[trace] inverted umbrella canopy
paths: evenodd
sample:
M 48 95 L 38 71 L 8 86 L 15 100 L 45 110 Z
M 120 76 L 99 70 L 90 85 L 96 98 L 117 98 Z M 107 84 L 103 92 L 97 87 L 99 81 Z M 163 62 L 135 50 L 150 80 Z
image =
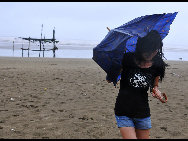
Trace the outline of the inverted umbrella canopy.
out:
M 149 31 L 154 30 L 158 31 L 160 35 L 162 40 L 167 36 L 170 29 L 170 26 L 175 18 L 178 12 L 173 12 L 175 13 L 168 13 L 148 15 L 140 17 L 137 18 L 121 26 L 114 29 L 110 30 L 104 39 L 94 48 L 93 49 L 93 59 L 107 74 L 110 80 L 116 85 L 117 81 L 119 80 L 120 76 L 121 63 L 123 58 L 124 52 L 134 52 L 135 50 L 138 37 L 142 37 L 146 36 Z

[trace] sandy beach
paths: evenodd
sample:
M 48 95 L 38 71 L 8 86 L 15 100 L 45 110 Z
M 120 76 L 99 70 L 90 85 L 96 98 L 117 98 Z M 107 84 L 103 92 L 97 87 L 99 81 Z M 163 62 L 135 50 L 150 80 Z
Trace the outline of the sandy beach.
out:
M 122 139 L 121 135 L 117 126 L 114 114 L 114 106 L 119 89 L 119 82 L 117 88 L 105 81 L 106 73 L 91 59 L 76 59 L 54 58 L 36 58 L 0 57 L 1 66 L 0 67 L 0 101 L 0 139 L 84 139 Z M 151 112 L 152 128 L 150 132 L 150 139 L 184 139 L 188 138 L 188 130 L 187 126 L 188 116 L 187 117 L 188 109 L 187 87 L 188 75 L 188 61 L 167 61 L 170 65 L 166 71 L 166 75 L 163 82 L 158 84 L 160 91 L 165 93 L 168 97 L 168 103 L 162 103 L 157 99 L 153 98 L 149 93 L 149 100 Z

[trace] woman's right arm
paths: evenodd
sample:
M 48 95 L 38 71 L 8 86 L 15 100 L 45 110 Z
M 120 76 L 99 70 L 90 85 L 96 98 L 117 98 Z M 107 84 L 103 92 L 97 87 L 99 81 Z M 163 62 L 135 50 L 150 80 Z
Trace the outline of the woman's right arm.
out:
M 130 56 L 130 53 L 124 53 L 122 62 L 121 67 L 121 69 L 119 74 L 121 74 L 123 70 L 123 66 L 127 64 L 128 64 Z M 108 77 L 107 75 L 106 80 L 108 83 L 111 83 L 111 81 L 107 79 Z
M 108 80 L 108 76 L 107 75 L 106 80 L 109 84 L 110 83 L 112 82 Z M 123 70 L 122 67 L 119 74 L 121 74 Z

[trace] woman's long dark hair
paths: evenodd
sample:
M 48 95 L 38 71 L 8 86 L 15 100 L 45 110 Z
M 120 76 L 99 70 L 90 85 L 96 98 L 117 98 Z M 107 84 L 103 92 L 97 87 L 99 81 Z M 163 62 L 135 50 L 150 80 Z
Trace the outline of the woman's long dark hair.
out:
M 136 49 L 134 53 L 135 54 L 135 58 L 140 64 L 143 60 L 144 62 L 144 59 L 142 55 L 143 53 L 147 52 L 148 54 L 152 54 L 153 52 L 158 51 L 154 58 L 153 56 L 152 62 L 153 61 L 155 66 L 159 67 L 161 72 L 160 79 L 161 82 L 164 77 L 165 73 L 165 68 L 169 65 L 164 62 L 162 58 L 163 57 L 162 48 L 163 45 L 161 37 L 157 31 L 155 30 L 151 30 L 147 35 L 141 38 L 139 36 L 138 38 L 136 46 Z

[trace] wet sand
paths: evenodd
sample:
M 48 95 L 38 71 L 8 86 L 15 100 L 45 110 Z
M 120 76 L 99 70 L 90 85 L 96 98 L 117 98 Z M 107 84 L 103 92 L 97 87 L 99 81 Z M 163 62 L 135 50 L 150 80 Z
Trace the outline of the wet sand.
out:
M 91 59 L 75 59 L 53 58 L 24 58 L 0 57 L 0 85 L 1 83 L 0 92 L 1 92 L 0 99 L 0 139 L 12 139 L 10 138 L 18 139 L 75 139 L 122 139 L 114 116 L 114 104 L 120 87 L 114 88 L 113 84 L 108 84 L 105 80 L 106 73 Z M 187 115 L 188 111 L 187 85 L 188 77 L 188 61 L 166 61 L 171 65 L 166 71 L 166 75 L 163 82 L 159 84 L 160 91 L 165 93 L 168 97 L 168 103 L 162 103 L 148 94 L 151 112 L 152 128 L 150 132 L 150 139 L 184 139 L 188 138 L 187 127 L 187 123 L 188 119 Z

